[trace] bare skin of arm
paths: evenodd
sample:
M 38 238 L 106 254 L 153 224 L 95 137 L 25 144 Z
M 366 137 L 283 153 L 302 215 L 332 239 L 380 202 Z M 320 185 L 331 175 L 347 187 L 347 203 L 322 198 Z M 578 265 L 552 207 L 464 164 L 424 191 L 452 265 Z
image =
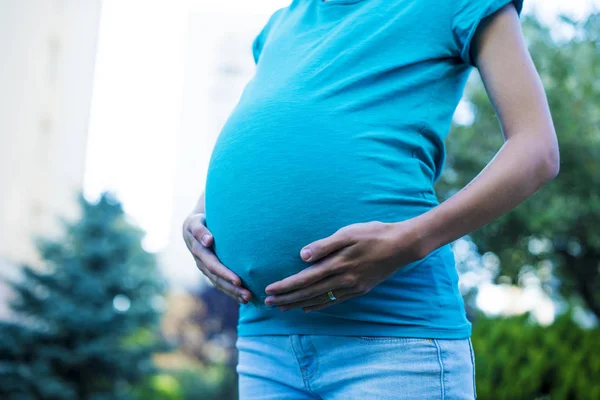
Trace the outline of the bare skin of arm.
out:
M 282 310 L 302 307 L 304 311 L 318 310 L 369 292 L 376 285 L 410 262 L 423 258 L 436 249 L 480 228 L 507 213 L 557 176 L 560 162 L 557 139 L 544 90 L 524 40 L 516 10 L 511 3 L 481 22 L 471 43 L 471 55 L 478 69 L 490 100 L 500 121 L 505 142 L 491 161 L 471 182 L 451 197 L 432 209 L 414 218 L 394 223 L 384 223 L 377 221 L 349 225 L 340 229 L 330 236 L 305 245 L 298 254 L 303 260 L 313 264 L 296 274 L 266 286 L 265 304 L 279 305 Z M 331 301 L 326 293 L 333 289 L 338 300 Z
M 222 264 L 211 249 L 214 240 L 212 235 L 205 225 L 205 195 L 203 191 L 194 209 L 184 221 L 182 227 L 182 234 L 185 242 L 195 261 L 197 267 L 211 282 L 218 289 L 240 302 L 246 304 L 251 297 L 251 293 L 246 289 L 242 287 L 240 278 L 233 272 Z
M 417 217 L 415 222 L 426 253 L 455 240 L 483 226 L 505 214 L 529 197 L 550 180 L 557 176 L 559 169 L 559 152 L 556 135 L 542 84 L 523 39 L 515 8 L 510 4 L 505 7 L 490 21 L 484 20 L 472 44 L 472 54 L 491 102 L 500 120 L 505 142 L 492 160 L 468 185 L 437 207 Z

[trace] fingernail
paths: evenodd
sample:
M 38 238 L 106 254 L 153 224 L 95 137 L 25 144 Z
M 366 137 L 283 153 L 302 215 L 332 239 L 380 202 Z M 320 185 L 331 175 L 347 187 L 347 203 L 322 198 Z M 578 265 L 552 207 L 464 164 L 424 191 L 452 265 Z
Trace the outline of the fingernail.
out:
M 306 248 L 301 251 L 301 257 L 305 260 L 309 260 L 312 255 L 312 253 L 310 249 Z
M 201 241 L 202 241 L 203 244 L 206 245 L 208 244 L 208 240 L 210 239 L 210 235 L 208 234 L 204 234 Z
M 248 297 L 249 296 L 245 295 L 240 296 L 246 301 L 248 301 Z
M 238 297 L 238 301 L 241 303 L 246 304 L 247 301 L 242 297 Z

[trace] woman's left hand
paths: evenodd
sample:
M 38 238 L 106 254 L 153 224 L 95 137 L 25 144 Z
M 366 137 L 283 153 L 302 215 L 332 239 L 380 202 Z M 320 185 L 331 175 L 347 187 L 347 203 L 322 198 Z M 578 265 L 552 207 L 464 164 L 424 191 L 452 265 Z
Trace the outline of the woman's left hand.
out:
M 421 259 L 427 254 L 423 246 L 414 219 L 393 223 L 385 223 L 377 221 L 352 224 L 340 229 L 330 236 L 311 243 L 303 248 L 300 255 L 303 260 L 313 264 L 300 272 L 267 286 L 265 292 L 269 295 L 265 300 L 265 304 L 278 306 L 283 311 L 301 306 L 304 311 L 317 310 L 339 303 L 351 298 L 368 293 L 372 288 L 390 276 L 406 264 Z M 327 294 L 330 289 L 337 299 L 332 301 Z

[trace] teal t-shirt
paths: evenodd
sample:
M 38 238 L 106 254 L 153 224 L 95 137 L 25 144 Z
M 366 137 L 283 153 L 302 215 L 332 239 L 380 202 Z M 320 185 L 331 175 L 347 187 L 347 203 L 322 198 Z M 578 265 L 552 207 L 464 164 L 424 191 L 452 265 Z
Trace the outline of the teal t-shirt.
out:
M 257 68 L 218 137 L 210 159 L 205 190 L 206 224 L 214 236 L 214 251 L 221 262 L 241 277 L 244 285 L 253 293 L 253 302 L 240 305 L 238 335 L 306 334 L 399 336 L 439 338 L 467 338 L 472 333 L 459 289 L 453 251 L 449 244 L 436 249 L 422 259 L 406 265 L 367 293 L 307 314 L 299 308 L 283 312 L 263 305 L 266 285 L 296 273 L 311 265 L 299 257 L 301 247 L 328 236 L 344 226 L 365 221 L 398 222 L 421 214 L 439 205 L 433 186 L 441 174 L 446 157 L 444 142 L 471 68 L 470 42 L 480 21 L 512 1 L 506 0 L 295 0 L 274 13 L 255 40 L 252 49 Z M 520 14 L 523 1 L 512 2 Z

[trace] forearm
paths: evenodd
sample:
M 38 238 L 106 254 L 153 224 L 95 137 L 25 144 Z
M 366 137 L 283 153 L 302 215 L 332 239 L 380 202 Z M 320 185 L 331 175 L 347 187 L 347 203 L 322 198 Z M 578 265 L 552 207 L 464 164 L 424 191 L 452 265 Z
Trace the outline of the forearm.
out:
M 508 139 L 489 164 L 467 185 L 454 195 L 431 210 L 415 218 L 415 228 L 424 253 L 428 254 L 434 250 L 480 228 L 505 214 L 536 192 L 542 186 L 558 174 L 558 157 L 554 146 L 544 145 L 544 137 L 522 134 Z

